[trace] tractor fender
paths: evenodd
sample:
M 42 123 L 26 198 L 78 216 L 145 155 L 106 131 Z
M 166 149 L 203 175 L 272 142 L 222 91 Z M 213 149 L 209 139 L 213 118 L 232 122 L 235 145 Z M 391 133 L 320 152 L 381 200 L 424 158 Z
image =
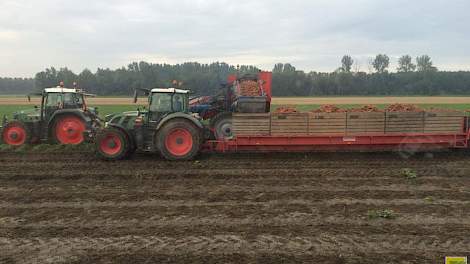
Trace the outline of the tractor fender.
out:
M 199 120 L 192 116 L 186 113 L 179 112 L 177 113 L 173 113 L 166 116 L 160 121 L 156 129 L 157 131 L 165 125 L 168 121 L 179 118 L 188 120 L 198 127 L 198 128 L 202 129 L 204 128 L 202 124 Z

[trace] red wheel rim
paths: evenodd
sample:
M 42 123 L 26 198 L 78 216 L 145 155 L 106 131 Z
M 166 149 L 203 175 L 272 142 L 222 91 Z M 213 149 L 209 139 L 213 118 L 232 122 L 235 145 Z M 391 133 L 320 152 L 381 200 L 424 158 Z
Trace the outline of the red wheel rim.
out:
M 59 120 L 56 126 L 55 130 L 55 134 L 58 141 L 62 144 L 78 144 L 82 143 L 84 139 L 83 134 L 85 130 L 85 126 L 84 122 L 80 119 L 76 117 L 67 117 Z
M 166 148 L 172 155 L 177 156 L 183 156 L 189 153 L 191 150 L 193 146 L 193 141 L 191 133 L 188 130 L 180 128 L 178 128 L 173 130 L 166 136 L 165 140 L 165 144 Z
M 113 133 L 109 133 L 101 140 L 100 145 L 100 150 L 105 154 L 111 156 L 113 156 L 117 154 L 121 151 L 123 144 L 121 138 L 117 135 Z
M 24 128 L 20 126 L 14 125 L 11 126 L 6 128 L 5 129 L 3 133 L 3 139 L 6 144 L 15 146 L 19 146 L 24 144 L 26 140 L 26 132 Z

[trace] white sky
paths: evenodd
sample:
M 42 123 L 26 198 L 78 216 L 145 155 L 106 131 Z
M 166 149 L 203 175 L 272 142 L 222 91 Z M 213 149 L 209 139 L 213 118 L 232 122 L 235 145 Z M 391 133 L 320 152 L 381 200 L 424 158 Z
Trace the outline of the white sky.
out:
M 391 57 L 393 70 L 400 55 L 409 54 L 414 57 L 424 54 L 430 55 L 435 65 L 442 70 L 470 70 L 470 14 L 470 1 L 466 0 L 393 0 L 291 0 L 287 1 L 267 0 L 170 0 L 166 1 L 136 0 L 80 0 L 0 0 L 0 76 L 23 77 L 31 76 L 47 67 L 68 67 L 77 73 L 86 68 L 95 71 L 97 67 L 117 68 L 139 60 L 157 63 L 180 63 L 188 61 L 210 62 L 223 61 L 232 64 L 251 64 L 270 71 L 277 62 L 290 63 L 302 70 L 332 71 L 339 67 L 342 55 L 349 54 L 357 61 L 362 71 L 368 71 L 368 62 L 375 54 L 384 53 Z

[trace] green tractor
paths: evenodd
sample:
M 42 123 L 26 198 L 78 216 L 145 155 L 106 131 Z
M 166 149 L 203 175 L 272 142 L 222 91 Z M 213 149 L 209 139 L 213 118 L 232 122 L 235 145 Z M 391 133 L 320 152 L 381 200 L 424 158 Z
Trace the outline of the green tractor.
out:
M 137 150 L 147 152 L 156 152 L 161 154 L 165 158 L 169 160 L 186 160 L 194 158 L 199 152 L 204 141 L 204 127 L 200 120 L 193 114 L 189 112 L 189 91 L 180 89 L 170 88 L 157 88 L 152 90 L 140 89 L 148 98 L 148 110 L 140 110 L 109 115 L 105 119 L 105 128 L 98 133 L 95 141 L 97 154 L 104 159 L 113 160 L 123 159 L 131 155 Z M 137 89 L 134 96 L 134 102 L 137 102 Z
M 2 126 L 0 130 L 3 143 L 14 146 L 20 146 L 25 144 L 36 143 L 43 141 L 60 144 L 71 144 L 76 145 L 85 141 L 84 132 L 89 131 L 88 135 L 93 135 L 95 131 L 99 128 L 100 122 L 97 113 L 96 108 L 87 107 L 85 101 L 85 96 L 93 96 L 78 89 L 72 88 L 64 88 L 59 86 L 54 88 L 46 88 L 40 93 L 27 95 L 30 102 L 32 96 L 41 96 L 41 107 L 36 106 L 32 109 L 15 112 L 11 121 L 4 115 Z

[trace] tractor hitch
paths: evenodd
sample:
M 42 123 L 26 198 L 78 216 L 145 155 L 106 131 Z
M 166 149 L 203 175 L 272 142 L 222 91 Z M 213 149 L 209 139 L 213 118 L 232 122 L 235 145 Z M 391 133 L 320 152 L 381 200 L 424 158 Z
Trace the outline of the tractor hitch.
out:
M 96 131 L 90 130 L 86 130 L 84 131 L 83 132 L 83 137 L 85 142 L 89 143 L 93 143 L 94 141 L 94 139 L 96 135 Z

